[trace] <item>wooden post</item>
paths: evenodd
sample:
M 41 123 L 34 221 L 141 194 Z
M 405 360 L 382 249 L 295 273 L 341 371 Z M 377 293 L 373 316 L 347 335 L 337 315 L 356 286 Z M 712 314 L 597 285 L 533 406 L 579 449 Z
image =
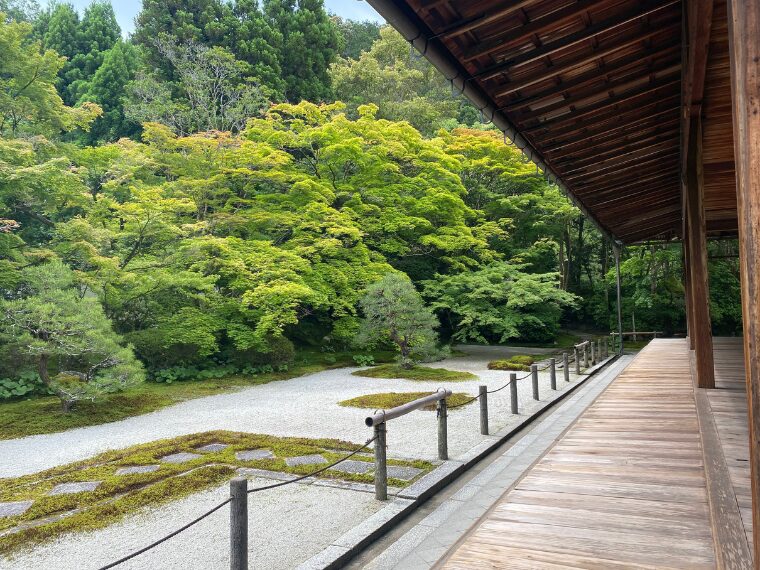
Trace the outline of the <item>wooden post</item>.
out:
M 447 433 L 447 403 L 445 397 L 444 399 L 439 400 L 437 405 L 438 413 L 438 456 L 439 460 L 448 460 Z
M 248 570 L 248 480 L 244 477 L 235 477 L 230 482 L 230 570 Z
M 686 177 L 686 198 L 691 276 L 691 295 L 690 299 L 693 319 L 693 328 L 690 332 L 694 338 L 697 379 L 697 386 L 701 388 L 714 388 L 715 384 L 711 324 L 709 309 L 709 291 L 705 216 L 703 203 L 704 195 L 702 172 L 701 123 L 698 117 L 694 117 L 689 133 L 689 142 Z
M 375 456 L 375 475 L 374 479 L 375 487 L 375 496 L 377 500 L 383 501 L 387 500 L 387 475 L 386 452 L 386 424 L 383 422 L 374 426 L 374 434 L 376 438 L 374 446 Z
M 488 404 L 487 400 L 488 396 L 487 386 L 480 385 L 479 389 L 480 417 L 480 433 L 483 435 L 489 435 L 488 416 Z
M 577 347 L 574 347 L 574 355 L 575 371 L 576 375 L 580 375 L 580 356 L 579 351 Z
M 738 219 L 745 370 L 747 387 L 751 469 L 754 566 L 760 569 L 760 483 L 760 352 L 760 274 L 757 267 L 758 247 L 760 243 L 760 100 L 758 96 L 760 88 L 760 4 L 757 0 L 728 0 L 728 19 L 734 128 L 734 150 L 736 159 Z
M 619 245 L 615 244 L 613 246 L 613 250 L 615 258 L 616 272 L 616 287 L 617 309 L 618 330 L 619 346 L 619 354 L 622 355 L 624 350 L 622 318 L 622 297 L 621 284 L 620 263 L 621 249 Z
M 564 379 L 565 383 L 570 381 L 569 372 L 569 361 L 568 354 L 567 352 L 563 352 L 563 371 Z
M 550 384 L 552 390 L 557 390 L 556 371 L 556 362 L 555 358 L 551 358 L 550 361 L 549 372 L 550 370 Z
M 583 347 L 583 354 L 584 362 L 583 366 L 585 369 L 589 368 L 589 344 L 590 343 L 586 342 Z
M 539 396 L 538 370 L 537 364 L 531 364 L 531 371 L 532 389 L 533 399 L 537 401 L 540 399 Z
M 509 385 L 510 394 L 511 414 L 518 414 L 519 412 L 518 402 L 517 383 L 517 373 L 510 373 L 510 387 Z
M 589 342 L 591 365 L 595 365 L 597 361 L 596 359 L 595 346 L 595 342 L 593 339 Z
M 601 338 L 597 340 L 597 350 L 598 360 L 599 362 L 603 360 L 604 356 L 602 352 L 602 343 Z

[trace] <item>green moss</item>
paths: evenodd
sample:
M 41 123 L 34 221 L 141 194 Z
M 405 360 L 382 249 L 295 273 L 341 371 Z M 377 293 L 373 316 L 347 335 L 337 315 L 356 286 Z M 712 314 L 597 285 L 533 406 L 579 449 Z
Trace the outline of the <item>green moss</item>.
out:
M 100 454 L 91 458 L 20 477 L 0 479 L 0 501 L 34 500 L 33 504 L 24 514 L 0 519 L 0 534 L 23 524 L 34 524 L 50 517 L 66 515 L 62 518 L 0 537 L 0 554 L 7 554 L 24 545 L 56 537 L 65 532 L 102 528 L 137 510 L 180 498 L 218 484 L 230 478 L 238 467 L 250 467 L 306 475 L 316 471 L 324 465 L 286 466 L 285 458 L 299 455 L 320 454 L 331 464 L 357 448 L 355 443 L 331 439 L 288 438 L 228 431 L 212 431 L 156 441 Z M 102 481 L 94 491 L 65 495 L 47 495 L 56 484 L 82 481 Z M 241 461 L 234 456 L 237 451 L 263 448 L 271 450 L 276 457 L 255 461 Z M 329 469 L 317 477 L 372 483 L 372 474 L 349 474 Z M 200 453 L 200 457 L 181 464 L 161 463 L 160 457 L 179 452 Z M 159 469 L 153 472 L 119 476 L 115 474 L 119 467 L 160 464 Z M 423 461 L 389 460 L 389 464 L 413 466 L 428 472 L 434 467 L 431 463 Z M 222 451 L 201 453 L 197 448 L 216 442 L 228 444 Z M 391 479 L 390 485 L 404 487 L 411 482 Z M 352 458 L 361 461 L 372 461 L 368 456 L 359 454 Z
M 340 406 L 374 409 L 389 409 L 432 394 L 434 392 L 410 392 L 398 393 L 393 392 L 389 393 L 369 394 L 338 402 Z M 463 393 L 455 393 L 447 399 L 448 404 L 452 406 L 466 405 L 473 398 L 469 394 Z M 435 404 L 421 408 L 427 410 L 436 410 Z
M 492 370 L 513 371 L 530 371 L 530 366 L 529 366 L 508 360 L 496 360 L 488 363 L 488 369 Z
M 407 370 L 396 364 L 386 364 L 353 372 L 354 375 L 375 378 L 404 379 L 418 381 L 459 381 L 478 380 L 477 376 L 469 372 L 446 370 L 448 369 L 415 366 Z

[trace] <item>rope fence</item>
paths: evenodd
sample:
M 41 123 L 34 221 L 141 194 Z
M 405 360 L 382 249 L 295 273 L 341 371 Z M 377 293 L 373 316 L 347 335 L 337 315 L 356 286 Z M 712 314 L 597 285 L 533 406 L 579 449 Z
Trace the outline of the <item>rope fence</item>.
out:
M 243 570 L 248 568 L 248 495 L 289 485 L 321 474 L 348 460 L 369 447 L 374 441 L 375 485 L 375 495 L 378 500 L 388 500 L 386 448 L 386 422 L 432 403 L 436 403 L 438 427 L 438 456 L 440 460 L 448 460 L 447 433 L 447 422 L 448 410 L 458 408 L 480 399 L 480 432 L 484 435 L 489 435 L 488 410 L 488 396 L 510 387 L 510 408 L 512 414 L 519 414 L 517 382 L 532 377 L 533 400 L 539 401 L 538 372 L 550 370 L 551 389 L 557 390 L 556 371 L 558 367 L 563 369 L 565 382 L 570 382 L 569 362 L 575 362 L 576 374 L 580 375 L 582 355 L 584 369 L 589 367 L 589 362 L 595 364 L 609 354 L 608 339 L 602 339 L 586 341 L 574 346 L 573 356 L 564 351 L 559 367 L 556 358 L 552 357 L 547 365 L 540 368 L 534 363 L 529 373 L 519 377 L 514 372 L 510 373 L 510 380 L 501 387 L 489 390 L 485 385 L 480 385 L 478 395 L 458 404 L 449 406 L 447 400 L 453 393 L 447 389 L 440 389 L 435 393 L 391 409 L 377 411 L 365 420 L 366 425 L 374 428 L 374 435 L 363 444 L 343 457 L 308 474 L 264 486 L 248 489 L 248 480 L 244 477 L 236 477 L 230 481 L 230 497 L 179 528 L 147 545 L 98 569 L 105 570 L 111 569 L 139 556 L 180 534 L 229 504 L 230 508 L 230 570 Z

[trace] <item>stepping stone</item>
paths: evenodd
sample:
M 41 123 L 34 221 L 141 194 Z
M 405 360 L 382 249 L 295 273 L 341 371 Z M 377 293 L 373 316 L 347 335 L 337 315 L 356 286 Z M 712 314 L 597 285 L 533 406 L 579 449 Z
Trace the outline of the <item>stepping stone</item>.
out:
M 328 463 L 325 458 L 318 454 L 314 454 L 310 455 L 300 456 L 286 458 L 285 461 L 288 466 L 310 465 L 323 464 Z
M 357 474 L 363 474 L 374 470 L 374 464 L 369 462 L 351 460 L 347 460 L 333 467 L 332 469 L 346 473 Z
M 5 502 L 0 502 L 0 518 L 9 517 L 23 514 L 33 503 L 33 501 L 29 500 L 27 501 Z
M 243 461 L 259 460 L 268 459 L 272 459 L 276 457 L 273 452 L 267 449 L 256 449 L 252 450 L 248 450 L 237 452 L 235 455 L 236 459 Z
M 161 461 L 168 463 L 184 463 L 200 457 L 202 456 L 194 453 L 184 452 L 180 452 L 161 457 Z
M 48 494 L 49 495 L 76 494 L 75 493 L 87 492 L 95 490 L 101 483 L 101 481 L 94 481 L 90 482 L 80 482 L 62 483 L 55 486 Z
M 143 466 L 131 466 L 119 468 L 115 473 L 115 475 L 128 475 L 133 474 L 148 473 L 157 471 L 161 467 L 158 465 L 145 465 Z
M 196 448 L 198 451 L 205 452 L 217 452 L 222 451 L 230 446 L 228 444 L 218 443 L 212 443 Z
M 392 466 L 387 466 L 387 477 L 392 478 L 399 479 L 407 481 L 412 479 L 422 472 L 423 470 L 416 468 L 412 467 Z

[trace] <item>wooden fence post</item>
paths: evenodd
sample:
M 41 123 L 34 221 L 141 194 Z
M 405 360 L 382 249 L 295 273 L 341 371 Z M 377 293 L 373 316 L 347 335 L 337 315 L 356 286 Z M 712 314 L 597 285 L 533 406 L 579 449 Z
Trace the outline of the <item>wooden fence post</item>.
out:
M 235 477 L 230 482 L 230 570 L 248 570 L 248 480 L 244 477 Z
M 568 354 L 567 352 L 563 352 L 563 371 L 565 383 L 570 381 L 569 372 L 569 361 Z
M 536 364 L 532 364 L 531 367 L 532 391 L 533 395 L 533 399 L 537 401 L 539 400 L 539 395 L 538 372 L 538 368 Z
M 597 349 L 598 361 L 600 362 L 603 360 L 603 356 L 601 344 L 601 338 L 597 340 Z
M 383 422 L 374 426 L 375 443 L 374 447 L 375 455 L 375 496 L 377 500 L 383 501 L 387 500 L 387 476 L 386 453 L 386 424 Z
M 487 386 L 480 385 L 479 389 L 480 417 L 480 433 L 483 435 L 488 435 L 489 431 L 488 424 L 488 407 L 487 396 L 488 398 Z
M 588 368 L 589 366 L 589 351 L 588 349 L 589 345 L 588 341 L 583 345 L 584 368 Z
M 551 357 L 550 362 L 550 368 L 549 366 L 550 374 L 550 384 L 552 390 L 557 390 L 556 373 L 556 359 Z
M 438 401 L 438 456 L 439 460 L 448 460 L 447 437 L 447 403 L 445 398 Z
M 511 414 L 518 414 L 519 412 L 518 402 L 517 385 L 517 373 L 510 373 L 510 392 Z
M 592 339 L 593 340 L 589 341 L 590 351 L 591 365 L 595 365 L 597 361 L 596 359 L 595 348 L 595 341 Z
M 577 347 L 574 347 L 574 353 L 575 371 L 576 375 L 580 375 L 580 355 L 579 351 Z

